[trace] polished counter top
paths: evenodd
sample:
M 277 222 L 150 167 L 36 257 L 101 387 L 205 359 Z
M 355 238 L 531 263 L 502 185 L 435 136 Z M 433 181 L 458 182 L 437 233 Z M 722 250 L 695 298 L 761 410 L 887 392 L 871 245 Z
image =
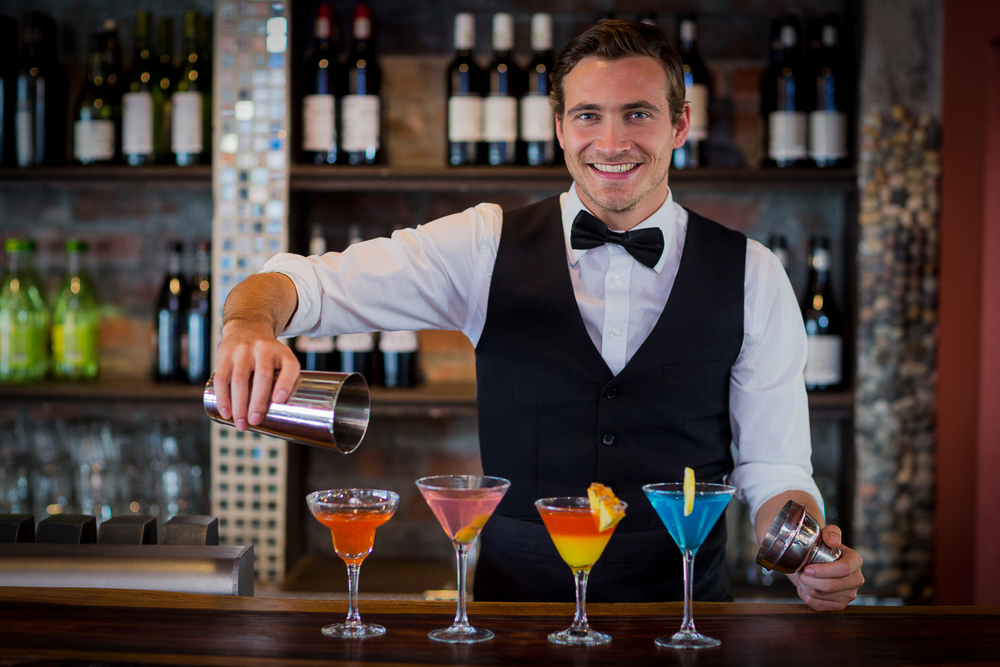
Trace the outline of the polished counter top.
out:
M 361 601 L 362 619 L 383 624 L 388 632 L 382 637 L 360 641 L 330 640 L 319 633 L 323 625 L 343 620 L 348 605 L 342 601 L 234 597 L 147 591 L 0 587 L 0 664 L 109 663 L 195 665 L 431 665 L 756 665 L 777 666 L 806 664 L 812 667 L 871 665 L 1000 665 L 1000 607 L 851 607 L 839 613 L 816 613 L 801 605 L 758 603 L 695 603 L 695 619 L 700 631 L 722 640 L 721 648 L 682 651 L 657 648 L 652 640 L 679 628 L 682 603 L 587 605 L 592 626 L 613 636 L 611 645 L 589 649 L 554 646 L 547 642 L 547 633 L 568 626 L 574 610 L 570 603 L 545 604 L 470 602 L 470 622 L 496 632 L 496 639 L 476 645 L 444 645 L 427 639 L 426 632 L 450 624 L 454 614 L 454 602 Z

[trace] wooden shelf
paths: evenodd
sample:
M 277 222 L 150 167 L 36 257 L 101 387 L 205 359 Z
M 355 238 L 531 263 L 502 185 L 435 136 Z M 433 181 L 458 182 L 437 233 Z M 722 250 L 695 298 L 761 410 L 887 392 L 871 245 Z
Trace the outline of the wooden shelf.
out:
M 290 189 L 296 192 L 337 192 L 378 191 L 419 192 L 523 191 L 562 191 L 570 185 L 571 179 L 565 167 L 485 166 L 453 167 L 333 166 L 292 165 Z M 165 166 L 133 167 L 121 165 L 79 165 L 28 169 L 0 168 L 0 188 L 32 186 L 55 189 L 90 188 L 121 189 L 124 185 L 160 189 L 211 189 L 211 167 L 206 165 L 187 167 Z M 856 175 L 853 169 L 705 169 L 694 170 L 671 170 L 670 179 L 679 186 L 691 190 L 722 189 L 736 191 L 766 189 L 789 190 L 823 190 L 844 191 L 856 188 Z

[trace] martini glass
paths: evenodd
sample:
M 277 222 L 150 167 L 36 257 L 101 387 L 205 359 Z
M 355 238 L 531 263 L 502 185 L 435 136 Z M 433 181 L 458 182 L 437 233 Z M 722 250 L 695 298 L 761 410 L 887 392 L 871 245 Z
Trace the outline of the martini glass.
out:
M 643 485 L 643 490 L 672 537 L 683 554 L 683 580 L 685 593 L 683 619 L 680 630 L 671 636 L 660 637 L 654 641 L 659 646 L 673 648 L 703 648 L 717 646 L 722 642 L 697 633 L 693 618 L 693 580 L 695 555 L 725 509 L 735 491 L 735 487 L 722 484 L 696 483 L 693 509 L 690 515 L 685 516 L 684 511 L 685 502 L 682 482 Z
M 510 486 L 510 482 L 504 478 L 472 475 L 447 475 L 420 478 L 415 482 L 421 493 L 454 545 L 456 556 L 458 602 L 455 619 L 452 626 L 431 631 L 428 635 L 433 640 L 449 643 L 474 643 L 493 639 L 494 633 L 489 630 L 475 628 L 469 624 L 466 611 L 466 575 L 468 551 Z
M 360 489 L 335 489 L 313 492 L 306 497 L 307 504 L 315 518 L 330 529 L 336 553 L 343 559 L 347 567 L 349 582 L 349 611 L 345 622 L 329 625 L 321 629 L 324 635 L 335 638 L 360 639 L 379 636 L 385 633 L 385 628 L 379 624 L 362 624 L 358 610 L 358 581 L 361 562 L 372 552 L 375 529 L 390 519 L 398 506 L 399 496 L 394 492 L 386 490 Z
M 555 497 L 536 500 L 535 505 L 560 555 L 570 568 L 574 576 L 576 593 L 576 608 L 574 620 L 569 628 L 548 634 L 548 641 L 557 644 L 579 646 L 593 646 L 611 643 L 610 635 L 595 631 L 589 626 L 585 609 L 587 580 L 592 567 L 600 557 L 614 531 L 615 525 L 603 531 L 599 531 L 599 519 L 592 513 L 589 497 Z M 619 501 L 623 511 L 627 508 L 626 502 Z

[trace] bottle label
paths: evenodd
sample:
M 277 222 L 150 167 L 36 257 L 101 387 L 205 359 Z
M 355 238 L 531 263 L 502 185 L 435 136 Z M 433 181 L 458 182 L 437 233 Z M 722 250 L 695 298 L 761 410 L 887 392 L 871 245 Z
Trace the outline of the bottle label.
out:
M 202 93 L 190 91 L 186 92 L 175 92 L 172 97 L 171 136 L 172 152 L 177 153 L 201 153 L 203 149 L 202 124 Z
M 379 348 L 381 352 L 400 353 L 412 353 L 418 351 L 419 345 L 418 334 L 414 331 L 392 331 L 381 333 L 379 339 Z
M 75 121 L 74 126 L 74 157 L 81 162 L 89 162 L 110 160 L 114 158 L 115 150 L 115 129 L 114 122 L 110 120 L 92 120 L 88 121 Z
M 27 110 L 19 110 L 15 114 L 16 154 L 18 167 L 25 167 L 30 166 L 36 163 L 34 152 L 34 126 L 32 113 Z
M 847 118 L 845 113 L 836 111 L 812 111 L 809 116 L 809 156 L 814 159 L 838 159 L 847 157 Z
M 53 361 L 64 371 L 84 366 L 97 358 L 97 333 L 94 327 L 85 322 L 77 322 L 74 318 L 68 317 L 64 323 L 53 325 L 52 343 L 53 347 Z
M 517 140 L 517 101 L 515 97 L 501 96 L 489 96 L 484 100 L 483 113 L 483 139 L 488 142 L 513 141 Z
M 335 145 L 335 100 L 333 95 L 306 95 L 303 99 L 303 132 L 302 149 L 306 151 L 326 152 L 331 150 Z
M 374 339 L 374 335 L 370 333 L 356 333 L 354 334 L 342 334 L 336 337 L 336 350 L 344 352 L 369 352 L 373 351 L 375 346 Z
M 840 336 L 830 335 L 816 335 L 807 337 L 808 353 L 804 376 L 807 387 L 827 386 L 839 384 L 842 379 L 842 340 Z
M 0 313 L 0 377 L 4 377 L 12 373 L 22 372 L 30 369 L 32 352 L 36 336 L 34 330 L 31 326 L 19 325 L 16 313 L 6 313 Z
M 342 99 L 343 128 L 342 149 L 349 152 L 364 151 L 373 146 L 376 150 L 380 147 L 380 97 L 376 95 L 345 95 Z
M 788 111 L 776 111 L 770 113 L 768 118 L 770 139 L 768 153 L 769 157 L 776 160 L 793 160 L 802 159 L 807 156 L 807 141 L 808 127 L 807 116 L 804 112 Z
M 125 93 L 122 100 L 123 104 L 122 131 L 123 153 L 127 155 L 144 155 L 153 153 L 153 101 L 152 96 L 149 92 Z
M 692 141 L 703 141 L 708 138 L 709 130 L 709 117 L 708 113 L 709 101 L 709 90 L 706 84 L 692 84 L 686 91 L 686 99 L 690 103 L 691 113 L 691 125 L 688 137 Z
M 521 138 L 525 141 L 552 141 L 555 136 L 553 115 L 547 95 L 527 95 L 521 98 Z
M 448 101 L 448 140 L 454 142 L 477 142 L 482 140 L 482 129 L 483 101 L 477 94 L 476 96 L 451 96 Z
M 295 338 L 294 345 L 294 350 L 305 353 L 332 353 L 335 349 L 335 340 L 333 336 L 311 337 L 304 335 L 300 335 Z

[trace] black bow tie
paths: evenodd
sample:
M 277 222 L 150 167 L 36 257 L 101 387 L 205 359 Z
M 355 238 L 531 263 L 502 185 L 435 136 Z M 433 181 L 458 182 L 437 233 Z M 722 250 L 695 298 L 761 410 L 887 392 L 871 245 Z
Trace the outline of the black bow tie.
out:
M 664 249 L 664 241 L 662 231 L 658 228 L 634 230 L 621 233 L 613 232 L 602 222 L 586 210 L 581 210 L 577 215 L 571 228 L 571 248 L 585 250 L 601 246 L 607 243 L 619 244 L 640 263 L 651 269 L 657 264 Z

